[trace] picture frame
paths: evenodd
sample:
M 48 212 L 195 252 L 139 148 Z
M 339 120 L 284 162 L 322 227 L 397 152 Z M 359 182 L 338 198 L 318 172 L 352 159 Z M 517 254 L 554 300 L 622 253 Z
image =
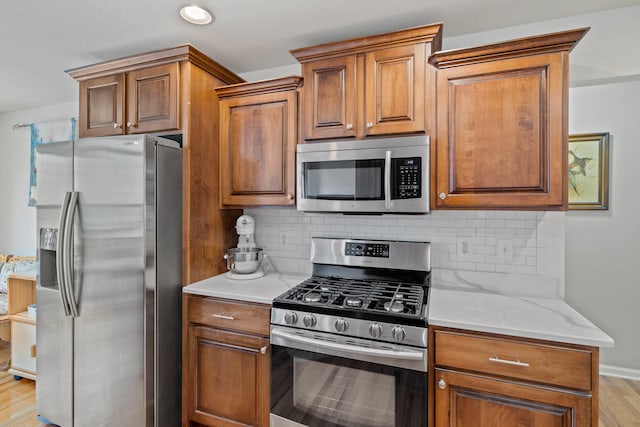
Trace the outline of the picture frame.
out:
M 608 210 L 609 203 L 609 132 L 604 133 L 598 133 L 570 135 L 568 143 L 569 147 L 568 172 L 569 177 L 568 190 L 568 209 L 573 210 Z

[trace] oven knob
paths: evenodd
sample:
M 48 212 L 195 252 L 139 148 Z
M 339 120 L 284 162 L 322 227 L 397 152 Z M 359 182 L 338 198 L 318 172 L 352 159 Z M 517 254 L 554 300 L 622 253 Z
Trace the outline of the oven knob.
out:
M 335 322 L 335 327 L 336 331 L 342 333 L 342 332 L 346 332 L 348 328 L 348 324 L 347 320 L 343 319 L 337 319 Z
M 393 339 L 397 342 L 401 342 L 405 339 L 406 335 L 405 329 L 403 327 L 399 326 L 395 326 L 392 330 L 392 335 Z
M 369 331 L 370 335 L 374 338 L 377 338 L 381 336 L 383 332 L 383 328 L 380 324 L 376 323 L 372 323 L 369 327 Z
M 317 320 L 315 316 L 312 314 L 308 314 L 303 317 L 303 322 L 305 327 L 313 327 L 317 324 Z
M 298 317 L 296 313 L 292 312 L 287 312 L 284 317 L 285 323 L 289 325 L 292 325 L 298 322 Z

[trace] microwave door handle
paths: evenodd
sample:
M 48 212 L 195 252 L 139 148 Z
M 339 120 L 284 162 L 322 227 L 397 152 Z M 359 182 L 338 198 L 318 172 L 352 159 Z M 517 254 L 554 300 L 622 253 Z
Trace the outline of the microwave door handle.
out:
M 392 207 L 391 196 L 391 153 L 390 149 L 385 152 L 385 160 L 384 181 L 385 203 L 385 209 L 389 211 Z
M 277 329 L 271 329 L 271 335 L 280 337 L 285 340 L 307 344 L 315 346 L 319 348 L 326 348 L 340 351 L 344 354 L 355 354 L 371 356 L 389 359 L 423 360 L 425 356 L 423 352 L 415 351 L 402 351 L 378 349 L 365 347 L 361 347 L 310 338 L 288 333 Z

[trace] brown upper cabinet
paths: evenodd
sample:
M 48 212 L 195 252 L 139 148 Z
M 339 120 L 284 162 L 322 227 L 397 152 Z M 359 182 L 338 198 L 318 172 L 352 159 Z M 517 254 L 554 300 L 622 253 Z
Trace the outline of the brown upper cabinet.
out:
M 80 108 L 79 133 L 81 137 L 118 135 L 176 130 L 180 129 L 179 110 L 179 63 L 171 63 L 100 77 L 80 81 Z
M 222 207 L 239 207 L 269 205 L 295 205 L 295 154 L 297 139 L 297 90 L 302 78 L 295 76 L 283 78 L 221 87 L 216 89 L 220 102 L 220 203 Z
M 215 91 L 216 87 L 243 82 L 241 78 L 190 45 L 185 45 L 112 60 L 70 70 L 69 74 L 80 83 L 79 137 L 106 136 L 140 133 L 182 134 L 183 155 L 183 281 L 185 285 L 227 271 L 223 256 L 227 248 L 235 246 L 237 237 L 233 228 L 236 218 L 243 213 L 238 210 L 218 210 L 219 188 L 219 149 L 218 132 L 219 102 Z
M 437 68 L 437 128 L 435 143 L 431 145 L 432 188 L 431 208 L 452 208 L 489 209 L 512 208 L 563 210 L 567 209 L 568 175 L 568 88 L 569 52 L 589 29 L 584 28 L 575 30 L 526 38 L 480 47 L 437 52 L 430 57 L 429 62 Z
M 358 138 L 395 134 L 429 133 L 434 123 L 434 88 L 435 71 L 427 65 L 427 59 L 432 52 L 441 49 L 442 25 L 441 23 L 375 36 L 365 37 L 293 50 L 291 54 L 301 63 L 304 82 L 302 91 L 301 118 L 304 140 L 311 140 L 335 138 Z

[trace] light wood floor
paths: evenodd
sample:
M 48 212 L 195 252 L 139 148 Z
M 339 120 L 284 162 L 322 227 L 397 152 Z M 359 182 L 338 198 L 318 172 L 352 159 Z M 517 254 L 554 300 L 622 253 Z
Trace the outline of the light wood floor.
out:
M 640 427 L 640 381 L 634 381 L 610 377 L 600 376 L 600 418 L 599 423 L 600 427 Z M 35 383 L 27 378 L 17 381 L 5 371 L 1 371 L 0 376 L 0 427 L 45 427 L 46 425 L 37 421 L 35 410 Z M 9 343 L 0 342 L 0 367 L 9 358 Z

